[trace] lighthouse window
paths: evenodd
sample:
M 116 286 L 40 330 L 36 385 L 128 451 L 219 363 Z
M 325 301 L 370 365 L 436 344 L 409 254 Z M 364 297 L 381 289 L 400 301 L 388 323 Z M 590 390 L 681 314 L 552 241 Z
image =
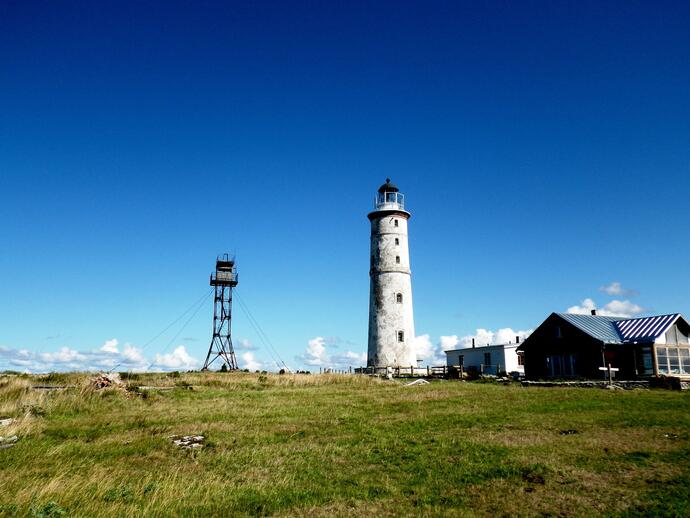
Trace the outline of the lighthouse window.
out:
M 395 238 L 395 245 L 399 245 L 399 238 Z
M 397 336 L 398 334 L 398 342 L 403 342 L 404 340 L 404 331 L 398 331 Z
M 396 256 L 396 263 L 399 264 L 400 262 L 400 256 Z
M 394 221 L 394 226 L 397 227 L 398 227 L 398 221 L 396 218 Z
M 398 293 L 396 296 L 396 302 L 398 303 L 402 303 L 403 301 L 403 297 L 402 293 Z

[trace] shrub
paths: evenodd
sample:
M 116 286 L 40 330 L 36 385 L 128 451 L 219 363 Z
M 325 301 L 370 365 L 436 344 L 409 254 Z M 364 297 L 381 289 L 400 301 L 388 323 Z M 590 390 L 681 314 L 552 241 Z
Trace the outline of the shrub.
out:
M 467 381 L 470 381 L 479 379 L 480 375 L 479 370 L 475 367 L 469 367 L 465 372 Z
M 129 487 L 125 486 L 119 486 L 121 487 L 109 489 L 104 496 L 104 500 L 109 502 L 118 501 L 116 500 L 130 501 L 133 496 L 133 492 Z
M 146 494 L 152 493 L 156 489 L 158 485 L 156 481 L 150 481 L 144 486 L 143 491 L 143 493 Z
M 39 405 L 34 404 L 30 404 L 23 407 L 24 413 L 27 413 L 35 417 L 44 417 L 47 413 L 46 409 Z
M 30 516 L 33 518 L 54 518 L 64 516 L 67 514 L 65 509 L 61 508 L 55 501 L 51 501 L 43 505 L 35 505 L 30 508 Z

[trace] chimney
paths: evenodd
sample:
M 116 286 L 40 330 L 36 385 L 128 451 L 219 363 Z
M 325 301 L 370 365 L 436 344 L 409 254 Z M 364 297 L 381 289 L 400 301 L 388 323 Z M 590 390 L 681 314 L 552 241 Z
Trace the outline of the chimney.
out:
M 516 336 L 516 344 L 519 344 L 520 342 L 520 337 L 518 336 Z
M 592 309 L 591 311 L 591 315 L 594 316 L 596 316 L 596 309 Z
M 472 348 L 475 348 L 475 340 L 476 339 L 472 338 Z

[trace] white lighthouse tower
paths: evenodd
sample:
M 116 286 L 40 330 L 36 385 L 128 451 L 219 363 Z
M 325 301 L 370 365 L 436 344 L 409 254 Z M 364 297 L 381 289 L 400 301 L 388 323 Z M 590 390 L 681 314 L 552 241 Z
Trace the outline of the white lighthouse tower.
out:
M 412 367 L 417 365 L 413 342 L 415 337 L 413 315 L 412 295 L 408 243 L 408 220 L 412 215 L 404 209 L 404 196 L 389 179 L 379 188 L 375 201 L 375 210 L 367 215 L 371 223 L 370 278 L 370 296 L 367 367 Z

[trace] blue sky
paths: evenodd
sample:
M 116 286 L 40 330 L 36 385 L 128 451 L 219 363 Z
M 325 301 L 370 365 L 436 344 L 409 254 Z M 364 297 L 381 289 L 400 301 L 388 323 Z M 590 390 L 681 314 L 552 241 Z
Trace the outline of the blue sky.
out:
M 690 5 L 686 2 L 346 2 L 193 2 L 4 2 L 0 7 L 0 266 L 0 369 L 67 369 L 123 363 L 126 368 L 186 368 L 203 359 L 210 338 L 212 306 L 209 298 L 182 329 L 205 293 L 217 253 L 236 252 L 240 275 L 239 293 L 281 357 L 292 368 L 355 364 L 367 348 L 369 211 L 377 188 L 389 175 L 405 194 L 412 214 L 410 235 L 416 331 L 427 362 L 438 362 L 443 348 L 473 336 L 496 338 L 534 328 L 552 311 L 600 309 L 630 315 L 675 312 L 690 315 Z M 269 369 L 274 358 L 239 306 L 233 329 L 241 365 Z M 190 312 L 157 339 L 151 339 L 190 307 Z

